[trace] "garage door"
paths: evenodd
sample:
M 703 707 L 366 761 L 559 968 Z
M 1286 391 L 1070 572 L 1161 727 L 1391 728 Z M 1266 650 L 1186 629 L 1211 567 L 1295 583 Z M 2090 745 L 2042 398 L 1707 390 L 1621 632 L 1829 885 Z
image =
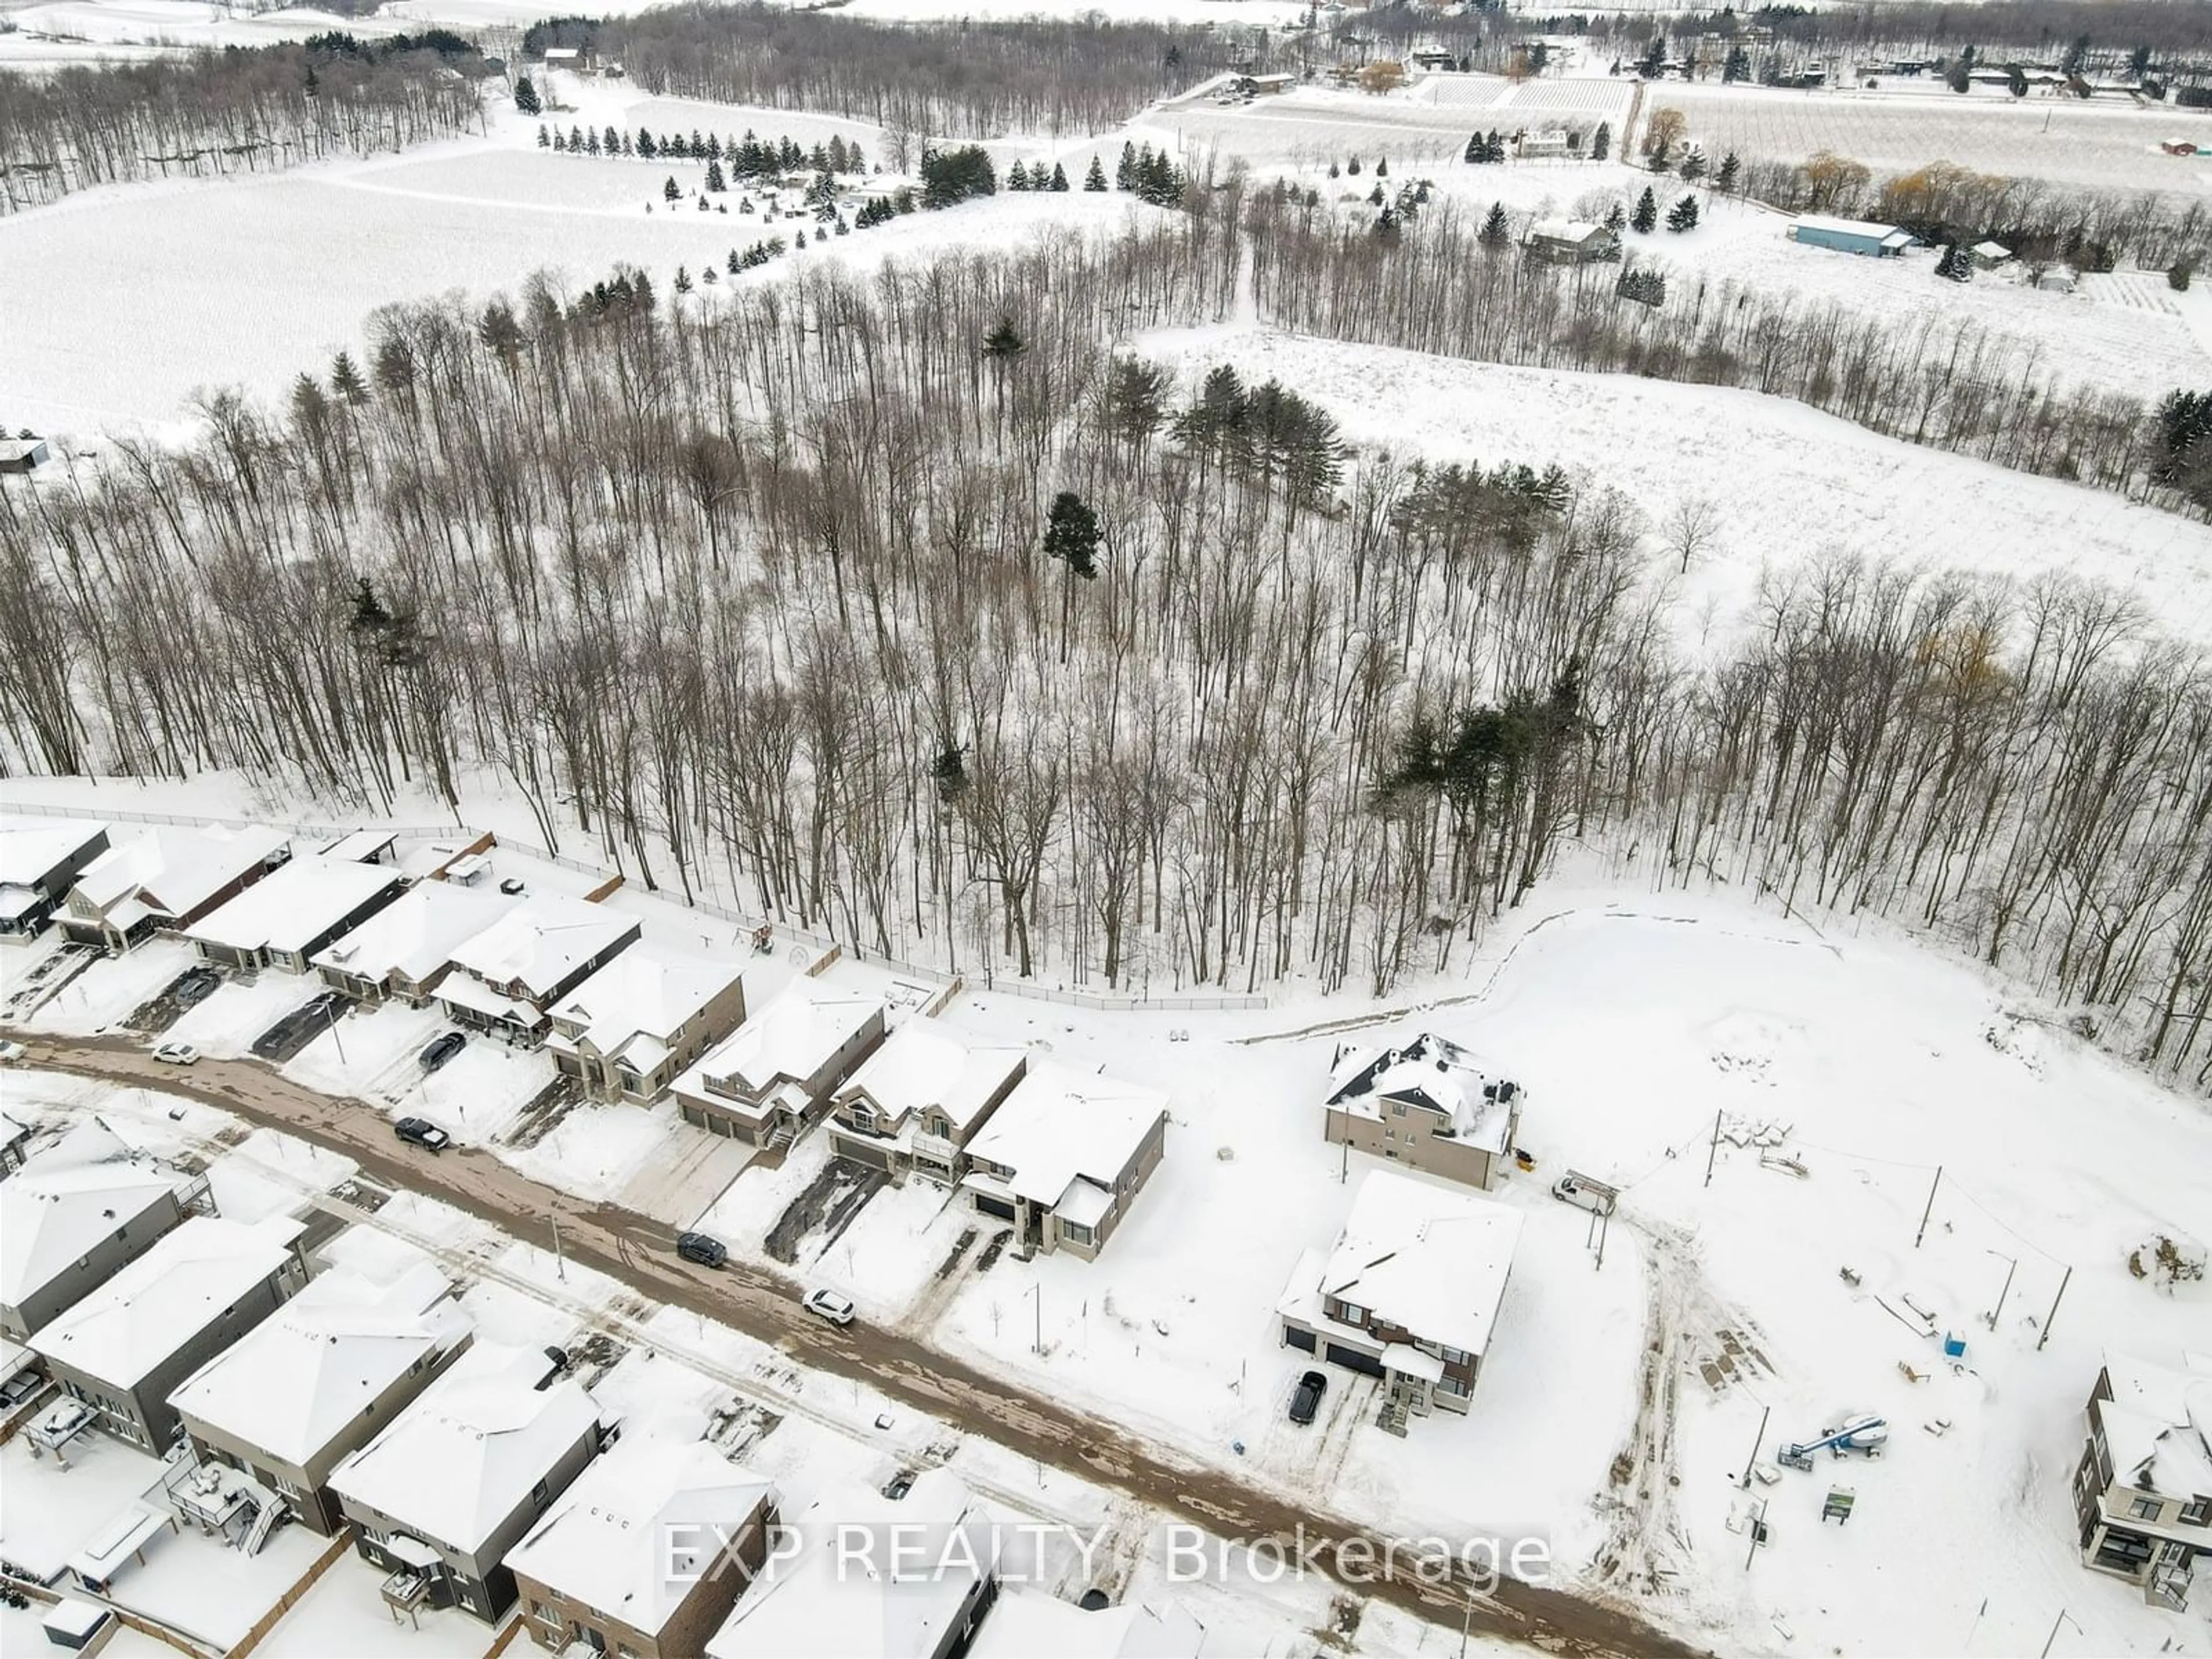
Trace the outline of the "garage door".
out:
M 1355 1370 L 1378 1376 L 1383 1375 L 1384 1368 L 1379 1358 L 1372 1357 L 1331 1342 L 1327 1347 L 1324 1357 L 1331 1363 Z
M 1310 1352 L 1316 1351 L 1317 1339 L 1315 1332 L 1286 1326 L 1284 1331 L 1284 1340 L 1287 1344 Z
M 887 1149 L 839 1137 L 833 1137 L 834 1155 L 877 1169 L 888 1170 L 890 1167 L 890 1158 Z
M 974 1195 L 974 1206 L 979 1212 L 1010 1222 L 1016 1220 L 1015 1206 L 1011 1203 L 980 1194 Z

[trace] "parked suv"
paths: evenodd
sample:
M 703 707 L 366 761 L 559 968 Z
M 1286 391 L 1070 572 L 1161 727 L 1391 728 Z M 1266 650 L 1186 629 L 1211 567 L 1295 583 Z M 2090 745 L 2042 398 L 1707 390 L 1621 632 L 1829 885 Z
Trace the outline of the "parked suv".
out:
M 451 1144 L 451 1138 L 447 1132 L 425 1120 L 410 1117 L 398 1120 L 394 1126 L 396 1137 L 404 1142 L 435 1152 L 441 1152 Z
M 726 1247 L 720 1241 L 702 1232 L 686 1231 L 678 1234 L 675 1242 L 676 1253 L 684 1259 L 708 1267 L 718 1269 L 724 1266 L 727 1255 Z
M 1289 1410 L 1290 1421 L 1300 1425 L 1311 1425 L 1317 1413 L 1319 1404 L 1327 1389 L 1327 1376 L 1317 1370 L 1306 1371 L 1300 1379 L 1294 1392 Z
M 834 1324 L 842 1326 L 851 1324 L 855 1316 L 854 1304 L 847 1297 L 825 1289 L 818 1289 L 808 1293 L 803 1305 L 810 1311 Z
M 459 1031 L 449 1031 L 436 1038 L 422 1050 L 418 1057 L 420 1066 L 425 1073 L 436 1072 L 458 1054 L 466 1044 L 465 1035 Z

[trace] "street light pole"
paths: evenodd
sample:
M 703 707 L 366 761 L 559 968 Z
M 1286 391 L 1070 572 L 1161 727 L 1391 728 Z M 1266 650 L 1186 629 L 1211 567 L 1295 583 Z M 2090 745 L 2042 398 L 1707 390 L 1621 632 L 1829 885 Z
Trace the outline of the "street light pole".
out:
M 324 1004 L 327 1026 L 334 1042 L 342 1066 L 347 1063 L 337 1024 L 336 1001 Z
M 565 1261 L 561 1240 L 557 1212 L 549 1212 L 556 1261 L 556 1276 L 561 1282 L 565 1283 Z
M 2017 1267 L 2017 1259 L 2008 1255 L 2002 1252 L 1990 1249 L 1987 1253 L 2001 1256 L 2008 1261 L 2008 1273 L 1996 1304 L 1987 1317 L 1988 1328 L 1994 1333 Z

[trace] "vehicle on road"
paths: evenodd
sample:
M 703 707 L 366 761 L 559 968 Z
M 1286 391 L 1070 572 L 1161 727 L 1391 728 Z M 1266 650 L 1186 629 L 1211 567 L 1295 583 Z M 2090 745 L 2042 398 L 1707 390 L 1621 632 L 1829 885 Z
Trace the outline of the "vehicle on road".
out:
M 726 1248 L 720 1241 L 703 1233 L 686 1231 L 678 1234 L 675 1242 L 676 1253 L 682 1258 L 708 1267 L 719 1269 L 725 1265 L 727 1255 Z
M 198 1050 L 191 1044 L 180 1042 L 172 1042 L 161 1044 L 154 1050 L 154 1058 L 159 1062 L 173 1065 L 188 1066 L 195 1064 L 199 1057 Z
M 418 1058 L 421 1067 L 426 1073 L 436 1072 L 460 1052 L 466 1043 L 465 1035 L 459 1031 L 448 1031 L 436 1038 L 422 1050 Z
M 1552 1187 L 1553 1196 L 1563 1201 L 1589 1210 L 1595 1213 L 1608 1216 L 1613 1212 L 1618 1200 L 1617 1188 L 1571 1170 Z
M 836 1325 L 843 1326 L 852 1323 L 856 1313 L 855 1306 L 848 1298 L 825 1289 L 817 1289 L 806 1294 L 803 1305 L 810 1311 Z
M 204 1000 L 223 984 L 222 976 L 210 967 L 201 966 L 190 969 L 176 981 L 171 991 L 171 998 L 180 1009 L 189 1008 Z
M 435 1152 L 443 1152 L 451 1143 L 451 1138 L 447 1132 L 425 1120 L 410 1117 L 398 1120 L 394 1126 L 395 1135 L 402 1141 Z
M 0 1064 L 13 1063 L 22 1059 L 27 1052 L 23 1044 L 11 1040 L 0 1040 Z
M 1302 1376 L 1294 1391 L 1289 1409 L 1290 1421 L 1299 1425 L 1310 1425 L 1315 1419 L 1320 1402 L 1327 1389 L 1328 1380 L 1325 1375 L 1317 1370 L 1310 1370 Z

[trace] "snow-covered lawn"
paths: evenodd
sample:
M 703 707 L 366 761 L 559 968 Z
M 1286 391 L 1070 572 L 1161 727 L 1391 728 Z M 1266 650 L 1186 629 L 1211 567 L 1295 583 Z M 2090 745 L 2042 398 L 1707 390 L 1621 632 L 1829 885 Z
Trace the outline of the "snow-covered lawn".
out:
M 385 1576 L 357 1556 L 350 1553 L 333 1565 L 270 1632 L 255 1652 L 270 1659 L 480 1659 L 495 1639 L 482 1621 L 456 1609 L 422 1609 L 414 1623 L 394 1620 L 379 1589 Z
M 41 1005 L 27 1023 L 33 1028 L 86 1036 L 104 1032 L 121 1023 L 198 960 L 196 951 L 180 939 L 163 937 L 152 939 L 121 957 L 102 957 L 69 981 Z M 13 984 L 9 975 L 19 959 L 13 952 L 0 956 L 0 987 Z

